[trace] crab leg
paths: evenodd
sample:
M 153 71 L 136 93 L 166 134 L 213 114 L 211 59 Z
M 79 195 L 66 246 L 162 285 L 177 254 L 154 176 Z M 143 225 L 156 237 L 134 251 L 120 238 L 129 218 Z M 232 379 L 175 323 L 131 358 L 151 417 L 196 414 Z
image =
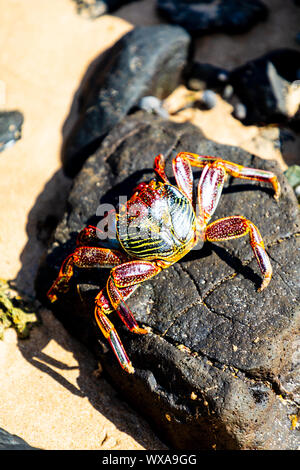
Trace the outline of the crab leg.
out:
M 129 360 L 121 341 L 113 325 L 109 320 L 106 315 L 115 309 L 123 322 L 130 331 L 139 334 L 147 334 L 148 332 L 145 328 L 140 328 L 125 301 L 138 286 L 138 284 L 151 278 L 160 272 L 161 268 L 154 263 L 143 261 L 130 261 L 117 266 L 112 269 L 107 284 L 107 289 L 108 299 L 106 296 L 103 289 L 96 298 L 95 317 L 98 325 L 103 334 L 108 340 L 121 366 L 130 373 L 134 373 L 134 368 Z
M 109 277 L 107 284 L 107 290 L 109 298 L 113 307 L 116 311 L 123 322 L 130 331 L 134 333 L 141 334 L 147 334 L 147 329 L 140 328 L 133 315 L 131 311 L 125 302 L 121 290 L 116 287 L 114 281 Z
M 125 370 L 130 373 L 134 373 L 134 369 L 131 362 L 128 357 L 123 345 L 113 325 L 108 318 L 107 315 L 115 309 L 112 306 L 103 289 L 99 293 L 96 297 L 95 318 L 98 326 L 104 336 L 108 341 L 118 360 L 121 366 Z M 126 298 L 135 290 L 136 286 L 134 286 L 124 294 Z
M 187 197 L 192 203 L 193 200 L 193 175 L 191 165 L 188 159 L 182 158 L 178 154 L 173 160 L 172 165 L 175 178 L 177 184 L 179 188 Z
M 215 163 L 221 163 L 224 167 L 227 173 L 232 176 L 244 179 L 248 179 L 258 181 L 271 183 L 273 187 L 275 193 L 274 198 L 278 199 L 280 195 L 280 185 L 275 174 L 269 171 L 246 167 L 221 159 L 217 157 L 205 156 L 187 152 L 180 152 L 177 156 L 190 162 L 192 166 L 203 168 L 207 165 L 211 165 Z
M 198 208 L 199 212 L 198 216 L 200 224 L 203 228 L 205 226 L 215 211 L 219 201 L 223 188 L 226 177 L 226 171 L 222 163 L 218 162 L 214 162 L 214 163 L 210 165 L 206 165 L 203 170 L 198 186 L 198 202 L 199 206 Z
M 173 170 L 177 185 L 182 192 L 186 195 L 188 199 L 192 202 L 193 196 L 193 175 L 190 163 L 188 160 L 177 155 L 173 160 L 172 163 Z M 170 184 L 165 172 L 165 162 L 162 154 L 159 154 L 154 161 L 154 170 L 160 177 L 164 182 Z
M 160 154 L 154 158 L 154 170 L 158 175 L 164 182 L 169 184 L 170 183 L 168 178 L 165 172 L 165 163 L 164 158 L 162 154 Z
M 244 217 L 240 216 L 232 216 L 230 217 L 222 218 L 206 226 L 205 237 L 207 241 L 215 242 L 233 239 L 244 236 L 249 233 L 251 246 L 263 276 L 263 281 L 258 291 L 262 291 L 270 282 L 272 275 L 272 267 L 268 256 L 265 249 L 263 240 L 259 231 L 255 225 Z
M 129 261 L 131 262 L 124 263 L 112 269 L 107 284 L 107 290 L 110 301 L 113 307 L 129 330 L 132 332 L 140 334 L 146 334 L 147 330 L 139 327 L 124 299 L 125 299 L 124 293 L 128 288 L 150 279 L 161 271 L 161 268 L 154 263 L 147 261 Z
M 66 258 L 62 265 L 57 278 L 52 285 L 47 294 L 51 302 L 57 301 L 57 293 L 61 292 L 63 293 L 67 291 L 70 278 L 72 277 L 74 270 L 74 266 L 81 268 L 106 267 L 112 267 L 122 263 L 128 258 L 125 255 L 118 251 L 99 247 L 94 247 L 78 246 L 73 253 Z

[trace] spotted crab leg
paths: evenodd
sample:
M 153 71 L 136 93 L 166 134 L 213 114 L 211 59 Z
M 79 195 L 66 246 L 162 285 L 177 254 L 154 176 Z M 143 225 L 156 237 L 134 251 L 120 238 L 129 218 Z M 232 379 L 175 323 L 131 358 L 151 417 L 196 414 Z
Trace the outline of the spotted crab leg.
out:
M 96 298 L 95 318 L 98 325 L 103 334 L 110 344 L 122 368 L 131 374 L 135 371 L 127 355 L 123 345 L 113 325 L 106 316 L 115 309 L 123 322 L 130 331 L 139 334 L 147 334 L 148 330 L 140 328 L 125 301 L 138 286 L 141 282 L 146 281 L 160 272 L 161 268 L 150 262 L 144 261 L 131 261 L 120 265 L 112 269 L 107 284 L 106 290 L 107 295 L 103 289 Z
M 173 160 L 172 163 L 173 170 L 177 185 L 181 191 L 185 194 L 188 199 L 193 203 L 193 174 L 192 170 L 191 165 L 188 159 L 184 159 L 177 155 Z
M 252 168 L 250 168 L 221 159 L 217 157 L 205 156 L 187 152 L 180 152 L 176 157 L 189 161 L 192 166 L 203 168 L 207 165 L 211 166 L 212 164 L 216 163 L 220 163 L 225 169 L 228 174 L 235 177 L 252 180 L 270 183 L 272 184 L 275 193 L 274 195 L 275 199 L 278 199 L 280 195 L 280 185 L 278 181 L 277 176 L 273 172 Z
M 88 227 L 82 231 L 79 241 L 78 246 L 73 253 L 66 258 L 55 281 L 48 292 L 49 299 L 53 302 L 57 300 L 57 294 L 68 290 L 69 286 L 69 282 L 74 270 L 74 266 L 81 268 L 108 267 L 113 267 L 125 261 L 128 257 L 120 252 L 100 247 L 80 246 L 81 242 L 86 242 L 93 239 L 95 227 Z M 95 317 L 97 324 L 105 338 L 108 340 L 121 366 L 130 373 L 135 372 L 120 339 L 112 323 L 107 317 L 114 309 L 104 289 L 96 296 Z M 127 299 L 138 286 L 137 284 L 120 290 L 122 299 Z
M 61 267 L 58 275 L 48 292 L 47 295 L 51 302 L 57 301 L 57 294 L 67 292 L 70 280 L 73 275 L 74 270 L 74 266 L 81 268 L 106 267 L 107 268 L 115 266 L 121 263 L 127 259 L 125 255 L 118 251 L 100 247 L 78 246 L 73 253 L 66 258 Z
M 157 174 L 162 180 L 164 182 L 170 184 L 170 182 L 165 172 L 165 163 L 164 158 L 162 154 L 160 154 L 154 158 L 154 170 Z
M 238 238 L 249 234 L 250 238 L 250 244 L 254 253 L 263 276 L 263 281 L 258 291 L 261 291 L 268 286 L 272 276 L 272 267 L 264 246 L 264 242 L 258 229 L 251 221 L 242 216 L 232 216 L 230 217 L 222 218 L 208 225 L 205 231 L 205 238 L 207 241 L 216 242 Z
M 206 165 L 203 170 L 199 181 L 198 188 L 198 218 L 202 227 L 204 227 L 207 223 L 214 213 L 217 207 L 223 188 L 226 178 L 227 174 L 225 169 L 222 163 L 218 162 L 215 162 L 210 165 Z
M 184 193 L 191 202 L 193 202 L 193 175 L 191 165 L 188 159 L 181 158 L 180 156 L 176 156 L 172 162 L 172 166 L 177 185 L 180 190 Z M 165 172 L 165 162 L 162 154 L 160 154 L 155 158 L 154 165 L 154 170 L 160 177 L 164 182 L 170 184 Z
M 220 219 L 207 226 L 207 224 L 212 216 L 218 204 L 227 174 L 240 178 L 267 182 L 271 183 L 275 192 L 275 198 L 278 199 L 280 192 L 280 186 L 276 176 L 273 172 L 244 167 L 215 157 L 203 156 L 186 152 L 182 152 L 177 155 L 176 159 L 187 160 L 193 166 L 204 168 L 203 169 L 198 186 L 198 199 L 199 211 L 198 218 L 201 229 L 199 233 L 204 232 L 204 239 L 211 241 L 218 241 L 227 240 L 240 237 L 249 233 L 251 246 L 263 275 L 263 281 L 259 291 L 263 290 L 270 282 L 272 275 L 272 267 L 264 246 L 264 242 L 258 229 L 252 222 L 241 216 L 233 216 Z
M 131 288 L 141 283 L 150 279 L 161 271 L 161 268 L 153 262 L 147 261 L 139 261 L 135 260 L 121 264 L 112 269 L 107 282 L 107 290 L 110 301 L 113 307 L 129 330 L 132 332 L 140 334 L 146 334 L 147 330 L 139 327 L 132 313 L 126 303 L 124 293 L 126 294 L 126 289 Z
M 115 309 L 112 305 L 105 292 L 106 289 L 102 289 L 96 297 L 95 318 L 98 326 L 104 336 L 108 341 L 122 368 L 129 373 L 134 373 L 134 369 L 131 362 L 128 357 L 124 347 L 114 326 L 107 316 L 110 313 Z M 134 291 L 137 286 L 133 286 L 132 288 L 127 289 L 127 291 L 123 293 L 125 299 Z

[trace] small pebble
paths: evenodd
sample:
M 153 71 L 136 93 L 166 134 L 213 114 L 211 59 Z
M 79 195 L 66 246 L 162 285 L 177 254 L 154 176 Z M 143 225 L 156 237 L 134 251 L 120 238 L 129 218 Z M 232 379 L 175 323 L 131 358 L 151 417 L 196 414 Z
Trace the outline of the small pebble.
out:
M 167 119 L 169 116 L 168 112 L 163 107 L 162 101 L 157 98 L 153 96 L 146 96 L 142 98 L 141 98 L 137 105 L 137 107 L 144 110 L 149 113 L 153 113 Z
M 223 91 L 223 98 L 226 100 L 230 99 L 233 94 L 234 90 L 232 85 L 228 84 L 228 86 L 227 84 Z
M 218 74 L 218 79 L 223 82 L 227 81 L 228 79 L 228 74 L 226 72 L 222 72 Z
M 211 109 L 215 107 L 217 103 L 216 94 L 211 90 L 205 90 L 203 93 L 202 98 L 201 100 L 206 107 L 207 109 Z
M 246 118 L 247 114 L 247 109 L 245 105 L 241 103 L 239 103 L 235 105 L 234 110 L 234 114 L 236 118 L 242 120 Z

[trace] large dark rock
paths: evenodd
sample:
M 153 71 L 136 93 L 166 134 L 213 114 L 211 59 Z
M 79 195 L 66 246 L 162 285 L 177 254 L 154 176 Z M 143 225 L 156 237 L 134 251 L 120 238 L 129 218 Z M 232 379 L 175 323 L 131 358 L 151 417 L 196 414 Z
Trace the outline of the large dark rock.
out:
M 246 106 L 247 112 L 243 122 L 246 124 L 259 124 L 274 123 L 289 124 L 295 126 L 299 131 L 300 127 L 300 51 L 289 49 L 277 49 L 247 63 L 231 72 L 229 80 L 241 102 Z
M 89 158 L 76 178 L 68 200 L 68 209 L 57 229 L 47 257 L 42 262 L 36 282 L 36 290 L 41 300 L 45 303 L 45 293 L 57 275 L 62 261 L 74 248 L 77 233 L 87 224 L 99 222 L 95 215 L 100 203 L 116 204 L 120 195 L 128 195 L 139 182 L 153 178 L 153 159 L 160 152 L 167 158 L 167 172 L 171 175 L 170 166 L 172 158 L 179 150 L 217 156 L 248 166 L 275 171 L 283 189 L 278 204 L 269 185 L 230 178 L 213 219 L 225 216 L 242 214 L 259 227 L 272 262 L 274 273 L 270 285 L 261 293 L 257 292 L 261 276 L 247 237 L 218 244 L 206 244 L 201 251 L 192 251 L 183 259 L 148 282 L 141 285 L 128 301 L 140 324 L 152 328 L 148 335 L 138 336 L 128 332 L 114 312 L 110 316 L 117 329 L 136 370 L 133 376 L 122 371 L 115 357 L 97 328 L 93 317 L 94 297 L 107 281 L 108 270 L 77 270 L 70 284 L 70 290 L 51 306 L 56 316 L 63 322 L 67 329 L 85 343 L 101 360 L 105 373 L 132 405 L 146 415 L 164 439 L 177 449 L 293 449 L 298 447 L 296 430 L 292 429 L 291 418 L 296 412 L 300 398 L 296 366 L 296 351 L 299 315 L 299 216 L 295 195 L 275 162 L 265 161 L 238 148 L 215 143 L 206 139 L 192 124 L 177 124 L 140 111 L 120 122 L 106 138 L 96 153 Z
M 181 74 L 187 60 L 190 38 L 187 32 L 179 27 L 167 25 L 157 25 L 153 26 L 137 27 L 122 37 L 106 55 L 97 67 L 89 81 L 84 88 L 80 97 L 79 120 L 64 143 L 62 157 L 65 173 L 69 176 L 74 176 L 78 171 L 87 157 L 94 151 L 105 136 L 139 101 L 143 96 L 152 95 L 162 99 L 169 95 L 179 83 L 181 79 Z
M 171 22 L 182 26 L 188 30 L 191 34 L 199 35 L 221 31 L 230 34 L 243 33 L 249 30 L 258 22 L 266 19 L 268 14 L 268 10 L 264 3 L 258 0 L 189 0 L 157 0 L 158 11 Z
M 23 114 L 19 111 L 2 111 L 0 114 L 0 152 L 10 147 L 16 143 L 21 137 L 21 131 L 24 119 Z

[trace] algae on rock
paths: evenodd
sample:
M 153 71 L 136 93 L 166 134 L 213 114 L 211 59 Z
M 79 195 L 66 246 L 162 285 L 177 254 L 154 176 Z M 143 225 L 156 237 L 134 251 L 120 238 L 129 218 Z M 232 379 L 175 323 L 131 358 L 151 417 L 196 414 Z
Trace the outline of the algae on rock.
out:
M 14 327 L 17 333 L 20 338 L 25 338 L 29 336 L 30 327 L 38 322 L 37 314 L 31 311 L 31 305 L 19 296 L 15 290 L 9 286 L 8 282 L 4 280 L 0 280 L 0 339 L 3 339 L 4 330 L 10 327 Z

